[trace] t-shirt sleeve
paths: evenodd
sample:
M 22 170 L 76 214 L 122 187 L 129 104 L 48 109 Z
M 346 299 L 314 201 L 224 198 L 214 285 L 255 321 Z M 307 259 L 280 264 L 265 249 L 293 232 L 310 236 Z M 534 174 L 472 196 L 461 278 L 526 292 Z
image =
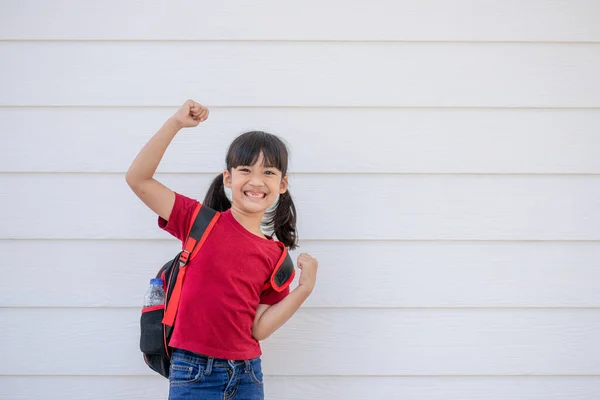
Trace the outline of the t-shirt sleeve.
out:
M 168 221 L 159 216 L 158 219 L 158 226 L 180 240 L 183 241 L 187 236 L 189 229 L 190 222 L 196 207 L 199 202 L 195 200 L 175 192 L 175 202 Z
M 290 293 L 289 286 L 280 292 L 275 291 L 272 287 L 262 292 L 259 303 L 262 304 L 272 305 L 276 304 L 282 300 Z

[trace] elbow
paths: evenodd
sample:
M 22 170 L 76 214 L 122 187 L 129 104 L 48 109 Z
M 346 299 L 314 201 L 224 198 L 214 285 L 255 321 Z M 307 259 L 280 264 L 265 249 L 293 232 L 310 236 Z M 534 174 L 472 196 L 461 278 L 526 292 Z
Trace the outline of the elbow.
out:
M 137 180 L 132 173 L 131 170 L 128 170 L 125 176 L 126 183 L 132 188 L 136 185 Z
M 133 187 L 135 180 L 134 180 L 130 171 L 127 171 L 126 175 L 125 176 L 125 180 L 128 185 L 128 186 Z
M 143 181 L 144 180 L 139 178 L 141 177 L 136 176 L 136 174 L 131 172 L 131 170 L 129 170 L 126 174 L 125 179 L 128 186 L 135 192 Z
M 260 331 L 260 330 L 255 327 L 253 327 L 252 330 L 252 335 L 257 341 L 261 341 L 265 339 L 264 338 Z
M 265 330 L 260 328 L 260 327 L 255 325 L 252 329 L 252 335 L 257 341 L 261 341 L 267 339 L 270 335 L 271 334 L 265 331 Z

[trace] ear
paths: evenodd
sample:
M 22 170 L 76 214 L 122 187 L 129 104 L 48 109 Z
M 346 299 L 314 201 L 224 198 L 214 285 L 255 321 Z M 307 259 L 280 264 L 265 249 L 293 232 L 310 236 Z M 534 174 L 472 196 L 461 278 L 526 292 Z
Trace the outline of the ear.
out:
M 280 194 L 281 194 L 285 193 L 288 189 L 289 184 L 288 179 L 288 175 L 286 175 L 286 176 L 282 178 L 282 180 L 280 184 Z
M 232 177 L 228 170 L 224 170 L 223 175 L 223 180 L 224 186 L 231 189 L 231 185 Z

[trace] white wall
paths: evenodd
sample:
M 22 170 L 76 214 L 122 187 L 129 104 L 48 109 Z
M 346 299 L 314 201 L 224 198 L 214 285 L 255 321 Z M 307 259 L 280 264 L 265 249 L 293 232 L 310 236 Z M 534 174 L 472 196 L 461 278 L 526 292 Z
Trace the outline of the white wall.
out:
M 211 107 L 208 123 L 178 135 L 159 169 L 161 180 L 174 189 L 201 199 L 211 177 L 221 169 L 226 147 L 237 134 L 249 129 L 266 129 L 287 138 L 292 150 L 291 190 L 299 208 L 301 249 L 318 257 L 321 265 L 317 290 L 295 317 L 263 345 L 268 399 L 363 399 L 460 400 L 549 399 L 590 400 L 600 397 L 600 156 L 600 3 L 593 0 L 383 1 L 352 3 L 340 0 L 192 2 L 4 0 L 0 5 L 0 343 L 0 399 L 166 399 L 167 382 L 144 366 L 138 347 L 139 306 L 150 275 L 179 248 L 126 186 L 123 174 L 143 144 L 181 103 L 191 97 Z

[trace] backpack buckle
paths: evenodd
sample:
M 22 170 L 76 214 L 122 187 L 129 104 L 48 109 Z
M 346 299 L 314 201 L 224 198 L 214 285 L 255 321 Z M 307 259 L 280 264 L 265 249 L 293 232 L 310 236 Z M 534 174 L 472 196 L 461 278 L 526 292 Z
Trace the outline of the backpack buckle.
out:
M 180 267 L 182 267 L 186 265 L 190 255 L 190 252 L 187 250 L 183 250 L 180 255 L 179 259 Z

